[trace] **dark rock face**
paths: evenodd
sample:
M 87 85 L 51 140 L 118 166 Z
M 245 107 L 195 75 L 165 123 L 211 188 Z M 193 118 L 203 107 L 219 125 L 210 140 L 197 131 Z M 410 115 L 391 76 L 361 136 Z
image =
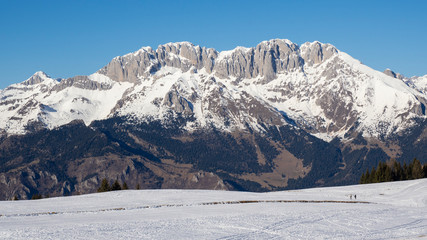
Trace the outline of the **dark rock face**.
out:
M 362 173 L 373 166 L 379 161 L 387 160 L 389 156 L 385 152 L 388 146 L 380 146 L 373 142 L 368 142 L 360 135 L 351 142 L 341 143 L 338 139 L 328 143 L 314 137 L 303 130 L 291 126 L 271 127 L 262 135 L 252 132 L 220 132 L 213 129 L 189 133 L 182 130 L 186 120 L 172 122 L 167 127 L 159 122 L 153 122 L 130 124 L 128 119 L 114 118 L 95 122 L 87 128 L 82 121 L 76 121 L 54 130 L 42 130 L 22 136 L 13 136 L 2 139 L 0 145 L 0 199 L 5 200 L 14 198 L 27 199 L 36 194 L 49 197 L 96 192 L 103 178 L 125 182 L 133 190 L 138 185 L 143 189 L 178 188 L 263 191 L 349 184 L 355 184 Z M 426 127 L 414 131 L 412 140 L 404 138 L 397 141 L 407 141 L 408 144 L 401 144 L 405 149 L 422 147 L 426 139 Z M 401 155 L 396 159 L 403 161 L 406 156 Z M 411 141 L 419 144 L 409 144 Z M 416 157 L 426 157 L 422 155 Z
M 2 140 L 0 146 L 1 150 L 0 157 L 1 161 L 0 178 L 0 200 L 11 199 L 16 196 L 21 199 L 31 198 L 32 194 L 38 194 L 52 196 L 57 196 L 95 192 L 103 178 L 125 182 L 133 189 L 138 185 L 142 188 L 194 188 L 227 190 L 228 188 L 217 175 L 194 168 L 189 164 L 180 164 L 168 159 L 159 159 L 156 152 L 152 153 L 134 146 L 133 139 L 124 139 L 132 142 L 130 143 L 117 139 L 107 129 L 97 130 L 87 127 L 80 121 L 75 121 L 58 129 L 52 130 L 44 130 L 22 136 L 13 136 Z
M 125 182 L 133 189 L 138 185 L 142 188 L 179 188 L 226 189 L 261 191 L 284 189 L 288 185 L 292 188 L 303 186 L 319 186 L 324 184 L 315 183 L 321 178 L 327 182 L 331 175 L 338 170 L 341 157 L 338 149 L 302 131 L 291 128 L 272 129 L 269 136 L 259 136 L 248 133 L 224 133 L 213 130 L 190 133 L 180 130 L 184 122 L 171 124 L 175 127 L 164 128 L 160 123 L 148 123 L 140 125 L 128 125 L 124 119 L 110 119 L 96 122 L 90 127 L 86 127 L 82 122 L 76 121 L 55 130 L 44 130 L 22 136 L 14 136 L 3 139 L 0 145 L 1 172 L 0 177 L 0 199 L 12 199 L 15 195 L 22 199 L 30 198 L 34 194 L 57 196 L 95 192 L 103 178 Z M 299 162 L 300 169 L 285 168 L 279 166 Z M 310 170 L 321 165 L 328 166 L 324 172 Z M 251 174 L 261 175 L 266 174 L 275 180 L 266 180 Z M 310 155 L 317 149 L 322 152 L 316 155 Z M 305 173 L 296 173 L 297 170 Z

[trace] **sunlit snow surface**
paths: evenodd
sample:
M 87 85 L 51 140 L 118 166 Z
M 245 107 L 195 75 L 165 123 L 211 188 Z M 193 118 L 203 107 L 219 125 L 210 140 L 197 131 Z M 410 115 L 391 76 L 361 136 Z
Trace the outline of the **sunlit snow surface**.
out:
M 427 179 L 411 181 L 329 188 L 323 188 L 265 193 L 189 190 L 131 190 L 78 196 L 26 201 L 13 201 L 0 202 L 0 239 L 172 239 L 393 239 L 427 239 Z

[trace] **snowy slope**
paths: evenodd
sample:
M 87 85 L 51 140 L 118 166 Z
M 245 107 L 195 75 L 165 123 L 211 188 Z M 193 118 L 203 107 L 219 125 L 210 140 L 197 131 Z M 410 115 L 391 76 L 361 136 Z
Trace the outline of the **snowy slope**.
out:
M 297 121 L 302 126 L 317 129 L 311 132 L 327 141 L 337 136 L 342 137 L 354 126 L 367 137 L 377 137 L 381 135 L 389 135 L 413 125 L 412 119 L 419 117 L 426 117 L 420 112 L 421 104 L 418 98 L 425 98 L 425 96 L 410 88 L 401 80 L 387 76 L 364 65 L 347 54 L 339 51 L 326 61 L 310 67 L 304 67 L 304 71 L 297 71 L 278 75 L 277 79 L 265 84 L 257 85 L 246 82 L 249 87 L 245 90 L 256 96 L 264 99 L 279 110 L 283 111 L 290 117 Z
M 406 83 L 410 86 L 426 95 L 427 95 L 427 75 L 423 75 L 425 76 L 418 77 L 414 77 L 407 79 L 409 78 L 404 79 Z
M 0 238 L 15 239 L 27 238 L 40 239 L 52 238 L 57 239 L 116 239 L 120 238 L 145 239 L 166 239 L 172 237 L 180 239 L 341 239 L 427 239 L 427 179 L 410 181 L 328 188 L 322 188 L 293 191 L 262 193 L 188 190 L 132 190 L 38 200 L 7 202 L 0 202 Z M 350 195 L 356 195 L 358 199 L 349 199 Z
M 106 118 L 127 89 L 133 85 L 130 83 L 118 83 L 113 81 L 104 75 L 94 74 L 87 77 L 86 82 L 93 83 L 103 86 L 109 86 L 105 89 L 94 89 L 86 88 L 78 84 L 79 82 L 73 80 L 72 84 L 66 85 L 63 80 L 60 82 L 48 77 L 45 73 L 37 72 L 30 78 L 22 83 L 12 85 L 0 92 L 0 96 L 1 100 L 0 109 L 1 114 L 0 129 L 10 134 L 23 134 L 27 132 L 26 127 L 32 123 L 40 123 L 43 127 L 52 128 L 66 124 L 79 118 L 89 124 L 94 120 Z M 34 78 L 38 78 L 40 76 L 44 77 L 39 81 L 29 81 Z

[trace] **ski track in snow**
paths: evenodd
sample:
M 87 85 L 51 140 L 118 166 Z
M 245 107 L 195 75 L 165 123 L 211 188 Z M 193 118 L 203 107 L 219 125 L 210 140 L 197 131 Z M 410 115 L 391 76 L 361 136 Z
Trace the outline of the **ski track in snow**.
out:
M 264 193 L 236 192 L 197 190 L 134 190 L 27 201 L 0 201 L 0 239 L 171 239 L 246 239 L 427 239 L 427 178 L 422 180 L 353 186 Z M 349 194 L 357 194 L 359 202 L 349 200 Z

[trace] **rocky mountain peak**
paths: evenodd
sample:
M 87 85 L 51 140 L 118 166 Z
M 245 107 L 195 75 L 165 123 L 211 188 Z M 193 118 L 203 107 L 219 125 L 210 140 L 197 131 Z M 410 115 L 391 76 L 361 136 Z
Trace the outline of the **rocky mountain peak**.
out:
M 338 52 L 338 51 L 333 45 L 329 44 L 324 44 L 320 42 L 316 41 L 314 42 L 307 42 L 302 45 L 300 49 L 302 58 L 303 58 L 308 65 L 311 66 L 314 64 L 318 64 L 328 59 Z
M 387 69 L 383 71 L 383 73 L 391 77 L 396 78 L 401 80 L 405 79 L 405 77 L 399 73 L 396 73 L 390 69 L 387 68 Z
M 287 40 L 273 39 L 273 40 L 261 42 L 254 48 L 237 48 L 231 51 L 221 52 L 220 57 L 216 63 L 215 68 L 217 76 L 223 78 L 233 77 L 240 78 L 252 78 L 261 77 L 267 82 L 275 79 L 277 73 L 299 69 L 303 66 L 303 61 L 298 52 L 299 46 Z
M 35 73 L 29 78 L 23 82 L 22 83 L 22 84 L 27 85 L 33 85 L 41 83 L 45 81 L 46 80 L 52 80 L 46 73 L 41 71 L 38 71 Z
M 212 48 L 208 48 L 197 46 L 189 42 L 168 43 L 163 45 L 159 45 L 156 51 L 149 47 L 145 47 L 135 52 L 119 57 L 114 58 L 108 65 L 97 72 L 103 74 L 109 77 L 113 80 L 121 82 L 126 81 L 135 83 L 153 74 L 165 66 L 178 68 L 185 72 L 194 67 L 199 70 L 203 69 L 208 73 L 215 72 L 216 77 L 225 78 L 233 77 L 238 78 L 249 78 L 262 77 L 267 82 L 276 78 L 277 73 L 281 73 L 300 69 L 301 71 L 305 63 L 310 65 L 318 64 L 334 55 L 338 51 L 333 45 L 316 42 L 303 44 L 301 48 L 296 44 L 286 39 L 274 39 L 267 41 L 263 41 L 253 48 L 238 47 L 232 50 L 219 52 Z

